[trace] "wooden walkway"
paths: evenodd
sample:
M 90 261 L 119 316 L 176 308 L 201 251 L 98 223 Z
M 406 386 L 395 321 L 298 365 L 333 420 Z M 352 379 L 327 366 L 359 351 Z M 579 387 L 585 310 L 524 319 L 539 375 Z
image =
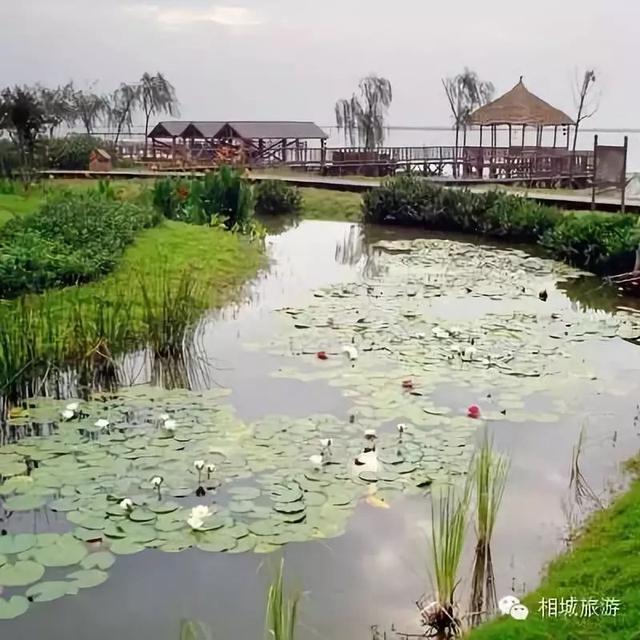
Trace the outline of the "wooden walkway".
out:
M 332 190 L 356 192 L 365 192 L 380 185 L 381 179 L 354 177 L 350 178 L 302 175 L 276 175 L 269 173 L 251 172 L 250 179 L 254 181 L 268 180 L 280 180 L 299 187 L 308 187 Z M 78 170 L 50 170 L 41 172 L 43 177 L 87 179 L 153 179 L 163 177 L 203 176 L 204 172 L 196 171 L 156 171 L 116 170 L 108 172 L 97 172 Z M 509 189 L 510 193 L 541 203 L 559 207 L 564 209 L 587 210 L 591 208 L 591 196 L 569 193 L 565 191 L 553 193 L 533 190 Z M 485 179 L 456 179 L 444 177 L 429 179 L 444 186 L 455 187 L 465 186 L 474 191 L 485 191 L 487 186 L 505 185 L 504 181 L 489 181 Z M 611 211 L 616 212 L 620 210 L 620 200 L 617 198 L 598 196 L 596 200 L 596 208 L 601 211 Z M 640 214 L 640 198 L 627 198 L 626 211 Z

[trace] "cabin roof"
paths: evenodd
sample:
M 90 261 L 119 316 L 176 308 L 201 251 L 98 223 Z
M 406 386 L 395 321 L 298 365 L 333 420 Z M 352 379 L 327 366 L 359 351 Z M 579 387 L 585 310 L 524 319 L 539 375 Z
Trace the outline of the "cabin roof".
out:
M 189 122 L 181 121 L 164 121 L 157 124 L 149 134 L 149 138 L 183 137 L 206 138 L 216 138 L 225 127 L 230 127 L 240 139 L 325 139 L 329 136 L 319 127 L 315 123 L 306 121 L 193 121 Z

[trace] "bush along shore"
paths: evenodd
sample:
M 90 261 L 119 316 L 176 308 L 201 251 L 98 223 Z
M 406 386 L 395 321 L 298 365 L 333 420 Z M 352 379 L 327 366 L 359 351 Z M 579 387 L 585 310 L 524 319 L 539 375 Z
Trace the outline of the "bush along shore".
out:
M 630 214 L 586 213 L 570 213 L 498 191 L 478 193 L 463 189 L 445 188 L 412 176 L 386 179 L 381 186 L 366 193 L 363 198 L 364 222 L 424 227 L 431 230 L 465 232 L 517 242 L 535 243 L 546 249 L 552 257 L 599 274 L 607 274 L 631 270 L 640 235 L 636 216 Z
M 25 293 L 39 292 L 49 288 L 75 285 L 94 280 L 112 271 L 139 231 L 157 225 L 162 218 L 152 208 L 132 202 L 121 202 L 110 196 L 108 192 L 92 191 L 81 193 L 62 191 L 49 197 L 39 209 L 23 217 L 10 220 L 3 228 L 0 238 L 0 298 L 13 298 Z

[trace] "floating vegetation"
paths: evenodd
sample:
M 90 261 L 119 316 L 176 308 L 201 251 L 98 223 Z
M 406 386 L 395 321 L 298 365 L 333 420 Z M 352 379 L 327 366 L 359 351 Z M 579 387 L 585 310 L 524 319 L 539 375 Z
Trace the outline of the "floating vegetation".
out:
M 382 505 L 392 504 L 395 496 L 424 494 L 434 478 L 453 472 L 464 473 L 470 457 L 462 445 L 471 431 L 465 426 L 429 436 L 409 427 L 375 435 L 376 469 L 354 463 L 372 437 L 361 425 L 324 414 L 301 419 L 274 416 L 249 424 L 238 419 L 229 406 L 219 403 L 225 391 L 167 391 L 150 387 L 133 387 L 117 395 L 86 401 L 62 402 L 43 398 L 33 399 L 12 413 L 5 428 L 8 444 L 0 449 L 0 487 L 5 527 L 14 532 L 1 537 L 0 554 L 11 557 L 4 576 L 0 568 L 0 585 L 29 585 L 44 579 L 39 567 L 77 564 L 84 560 L 89 544 L 96 552 L 88 566 L 70 573 L 72 585 L 87 587 L 109 569 L 112 556 L 135 554 L 149 548 L 172 553 L 192 547 L 208 552 L 272 552 L 285 544 L 341 535 L 354 508 L 362 500 L 374 498 Z M 29 511 L 45 530 L 53 521 L 66 532 L 54 538 L 42 533 L 43 549 L 19 532 Z M 63 596 L 65 587 L 57 585 L 38 597 Z M 317 467 L 309 461 L 315 451 L 324 451 L 324 463 Z M 21 609 L 19 600 L 11 611 Z M 14 554 L 19 561 L 14 570 Z
M 586 314 L 549 294 L 549 303 L 541 304 L 537 293 L 557 280 L 577 277 L 581 272 L 549 260 L 532 257 L 521 251 L 497 249 L 441 240 L 416 240 L 377 244 L 379 272 L 355 283 L 335 285 L 317 292 L 312 306 L 280 310 L 290 321 L 290 331 L 277 336 L 266 346 L 272 354 L 295 356 L 299 366 L 283 367 L 273 375 L 305 381 L 327 380 L 329 385 L 340 387 L 354 404 L 354 413 L 361 424 L 375 424 L 400 416 L 420 428 L 448 428 L 470 403 L 446 407 L 433 405 L 433 395 L 454 386 L 463 398 L 466 394 L 478 411 L 471 417 L 514 422 L 555 422 L 568 408 L 578 386 L 586 393 L 600 391 L 608 372 L 588 368 L 584 361 L 584 342 L 640 335 L 640 322 L 631 315 Z M 540 410 L 539 394 L 544 394 L 544 408 Z M 622 379 L 619 389 L 630 384 Z M 504 314 L 505 301 L 511 310 Z M 265 345 L 247 345 L 251 348 L 261 348 Z

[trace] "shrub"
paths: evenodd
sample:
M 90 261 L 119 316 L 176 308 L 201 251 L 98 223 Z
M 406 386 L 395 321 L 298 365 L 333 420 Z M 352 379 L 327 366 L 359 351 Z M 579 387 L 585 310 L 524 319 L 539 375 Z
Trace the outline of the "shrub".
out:
M 46 142 L 46 153 L 45 166 L 50 169 L 71 170 L 84 170 L 88 169 L 89 163 L 89 158 L 92 151 L 97 148 L 104 147 L 104 142 L 97 138 L 84 134 L 80 135 L 76 134 L 67 136 L 63 138 L 54 138 Z
M 540 242 L 555 256 L 577 266 L 585 267 L 598 272 L 623 271 L 633 264 L 633 254 L 637 245 L 637 218 L 633 215 L 609 215 L 594 213 L 563 215 L 557 224 L 545 232 Z
M 195 224 L 207 224 L 214 225 L 221 221 L 226 228 L 243 232 L 253 231 L 252 219 L 254 214 L 254 201 L 251 187 L 239 171 L 228 166 L 223 166 L 216 171 L 207 174 L 204 179 L 161 179 L 156 181 L 153 190 L 153 206 L 167 218 L 189 222 Z
M 254 187 L 255 209 L 258 215 L 296 214 L 300 212 L 302 204 L 302 197 L 299 190 L 295 187 L 290 186 L 286 182 L 278 180 L 265 180 L 257 183 Z
M 23 293 L 39 291 L 52 287 L 72 285 L 98 278 L 112 270 L 139 230 L 157 224 L 160 218 L 151 208 L 117 201 L 95 191 L 82 194 L 67 192 L 58 193 L 48 199 L 38 211 L 21 218 L 14 218 L 5 225 L 0 240 L 0 297 L 14 297 Z
M 527 199 L 497 191 L 474 193 L 466 189 L 444 188 L 426 180 L 410 176 L 386 179 L 380 188 L 369 191 L 363 198 L 364 220 L 370 222 L 422 226 L 430 229 L 468 232 L 513 240 L 542 244 L 553 256 L 575 265 L 599 272 L 621 271 L 628 270 L 632 263 L 632 256 L 638 241 L 639 229 L 634 216 L 598 213 L 588 214 L 568 214 L 551 207 L 535 203 Z

